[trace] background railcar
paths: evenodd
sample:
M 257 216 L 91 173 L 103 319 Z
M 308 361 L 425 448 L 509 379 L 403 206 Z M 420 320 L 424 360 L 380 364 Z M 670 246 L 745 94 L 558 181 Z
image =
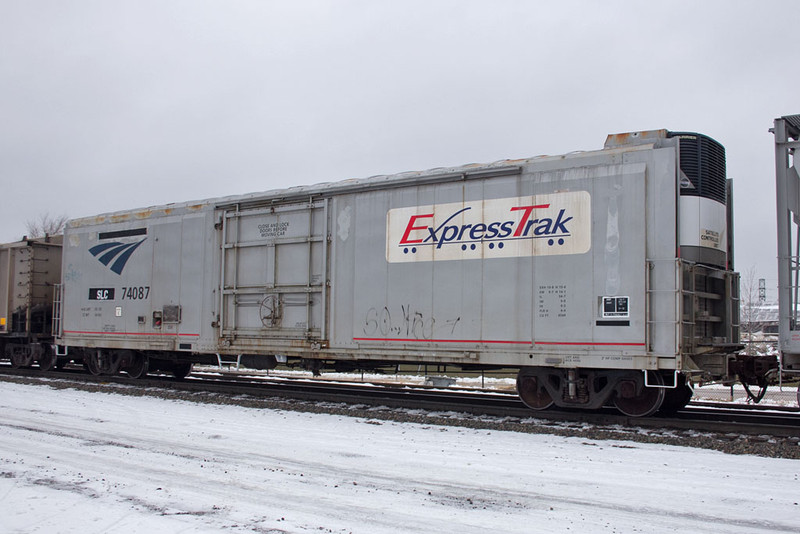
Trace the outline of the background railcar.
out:
M 61 236 L 44 237 L 0 245 L 0 355 L 10 360 L 13 367 L 25 367 L 38 363 L 41 368 L 50 369 L 56 365 L 56 361 L 53 346 L 52 326 L 54 291 L 61 279 Z

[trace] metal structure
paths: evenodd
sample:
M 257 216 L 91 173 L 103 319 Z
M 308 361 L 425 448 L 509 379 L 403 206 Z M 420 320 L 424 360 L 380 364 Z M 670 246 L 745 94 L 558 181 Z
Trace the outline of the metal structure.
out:
M 789 115 L 775 119 L 773 131 L 775 138 L 777 215 L 778 243 L 778 289 L 779 311 L 779 348 L 781 356 L 781 368 L 785 374 L 800 373 L 800 283 L 800 178 L 796 161 L 796 151 L 800 146 L 800 115 Z
M 70 221 L 65 231 L 64 267 L 55 320 L 60 355 L 84 361 L 93 373 L 124 371 L 138 377 L 157 367 L 185 375 L 191 363 L 233 358 L 244 365 L 270 369 L 279 360 L 299 363 L 315 371 L 323 367 L 362 368 L 405 362 L 445 364 L 471 369 L 504 367 L 519 368 L 518 389 L 523 400 L 535 410 L 555 405 L 593 409 L 610 402 L 631 416 L 678 408 L 691 397 L 688 381 L 703 380 L 758 382 L 765 371 L 739 354 L 738 274 L 731 270 L 730 183 L 726 180 L 724 148 L 706 135 L 659 130 L 611 135 L 602 150 L 378 177 L 122 212 Z
M 0 245 L 0 355 L 9 359 L 14 367 L 28 366 L 36 362 L 43 368 L 52 368 L 56 363 L 52 346 L 53 341 L 51 324 L 54 288 L 60 282 L 61 266 L 61 235 L 43 238 L 28 239 L 18 242 Z

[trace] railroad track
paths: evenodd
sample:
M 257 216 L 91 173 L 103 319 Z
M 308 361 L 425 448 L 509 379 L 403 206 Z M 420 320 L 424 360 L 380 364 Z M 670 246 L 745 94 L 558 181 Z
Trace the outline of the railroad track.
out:
M 119 384 L 135 386 L 139 388 L 157 388 L 178 391 L 234 396 L 244 396 L 261 399 L 273 397 L 313 402 L 338 403 L 351 405 L 459 413 L 548 423 L 586 424 L 610 427 L 689 430 L 702 432 L 731 433 L 760 436 L 800 437 L 800 409 L 779 407 L 767 409 L 745 405 L 720 405 L 713 403 L 692 403 L 672 417 L 629 418 L 610 408 L 592 412 L 560 410 L 533 411 L 524 406 L 515 394 L 459 389 L 444 389 L 426 386 L 395 385 L 325 381 L 302 378 L 272 377 L 199 371 L 180 381 L 164 376 L 149 376 L 144 379 L 134 380 L 125 376 L 91 376 L 76 368 L 52 372 L 41 372 L 37 370 L 13 369 L 0 363 L 0 374 L 17 377 L 63 380 L 86 384 Z

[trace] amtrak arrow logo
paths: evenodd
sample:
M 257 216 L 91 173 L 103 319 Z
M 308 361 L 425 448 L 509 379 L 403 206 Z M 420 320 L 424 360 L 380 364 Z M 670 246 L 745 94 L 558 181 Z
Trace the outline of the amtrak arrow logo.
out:
M 146 239 L 146 238 L 138 242 L 132 243 L 111 242 L 97 245 L 89 249 L 89 252 L 99 260 L 103 264 L 107 266 L 113 261 L 109 269 L 119 275 L 120 275 L 131 255 Z

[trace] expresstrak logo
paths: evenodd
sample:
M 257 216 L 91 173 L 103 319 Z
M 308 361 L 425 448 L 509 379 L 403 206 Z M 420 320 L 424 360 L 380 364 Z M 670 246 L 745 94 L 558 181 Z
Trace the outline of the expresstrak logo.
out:
M 89 252 L 94 256 L 104 265 L 108 266 L 112 272 L 121 275 L 124 268 L 133 253 L 146 239 L 146 237 L 138 241 L 130 242 L 110 241 L 96 245 L 90 248 Z M 145 227 L 138 229 L 99 233 L 98 238 L 100 240 L 146 235 L 147 231 Z
M 591 243 L 591 200 L 588 191 L 577 191 L 542 195 L 484 200 L 394 209 L 387 213 L 386 258 L 390 263 L 447 260 L 456 260 L 585 253 L 589 250 Z

